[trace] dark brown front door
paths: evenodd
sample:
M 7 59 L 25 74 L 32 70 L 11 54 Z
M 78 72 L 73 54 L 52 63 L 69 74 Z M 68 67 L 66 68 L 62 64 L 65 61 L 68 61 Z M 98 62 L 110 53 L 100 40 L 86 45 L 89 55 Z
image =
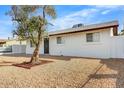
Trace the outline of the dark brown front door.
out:
M 45 38 L 44 41 L 44 54 L 49 54 L 49 38 Z

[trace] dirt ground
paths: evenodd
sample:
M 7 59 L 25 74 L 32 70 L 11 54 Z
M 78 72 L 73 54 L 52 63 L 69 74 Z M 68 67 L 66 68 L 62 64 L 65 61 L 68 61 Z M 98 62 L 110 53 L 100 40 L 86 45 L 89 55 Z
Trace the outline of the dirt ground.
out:
M 44 88 L 42 87 L 53 88 L 60 87 L 69 88 L 67 87 L 75 88 L 86 87 L 84 88 L 103 87 L 124 87 L 124 60 L 122 59 L 105 59 L 107 60 L 99 59 L 82 58 L 72 57 L 62 57 L 50 56 L 42 55 L 40 59 L 42 60 L 46 60 L 53 61 L 53 62 L 46 64 L 33 67 L 31 69 L 27 69 L 19 67 L 14 66 L 11 64 L 20 63 L 21 63 L 25 61 L 29 61 L 30 59 L 30 55 L 2 55 L 4 56 L 0 56 L 0 87 L 6 87 L 17 88 L 15 87 L 21 88 L 19 87 L 25 88 L 29 87 L 36 88 Z

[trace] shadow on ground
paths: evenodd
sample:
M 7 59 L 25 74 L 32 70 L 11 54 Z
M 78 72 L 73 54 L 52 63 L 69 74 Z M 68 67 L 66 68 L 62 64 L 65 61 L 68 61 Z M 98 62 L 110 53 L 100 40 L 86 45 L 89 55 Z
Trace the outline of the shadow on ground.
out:
M 60 60 L 70 60 L 72 58 L 76 58 L 74 57 L 68 57 L 62 56 L 58 56 L 44 55 L 40 55 L 40 58 L 55 59 Z M 4 54 L 0 55 L 0 56 L 13 57 L 28 57 L 29 58 L 33 55 L 29 54 Z
M 116 79 L 116 86 L 117 88 L 121 88 L 124 87 L 124 59 L 101 59 L 100 63 L 102 64 L 101 68 L 98 69 L 96 73 L 94 74 L 92 74 L 88 77 L 91 79 L 93 78 L 96 79 L 109 79 L 111 78 Z M 39 56 L 42 58 L 52 59 L 59 60 L 64 60 L 68 61 L 72 59 L 73 58 L 83 58 L 81 57 L 72 57 L 58 56 L 41 55 Z M 21 54 L 4 54 L 0 56 L 15 57 L 31 57 L 31 55 Z M 97 73 L 98 72 L 100 72 L 99 71 L 104 65 L 109 69 L 110 69 L 110 73 L 108 69 L 108 71 L 107 73 L 100 73 L 101 74 Z M 11 62 L 1 62 L 0 64 L 0 68 L 2 66 L 12 66 L 13 63 Z M 114 71 L 118 73 L 113 73 L 112 70 L 116 70 Z
M 30 69 L 35 66 L 47 64 L 52 62 L 54 61 L 43 60 L 39 60 L 42 62 L 38 64 L 31 64 L 27 62 L 25 63 L 26 62 L 20 63 L 10 62 L 6 61 L 0 62 L 0 67 L 9 66 L 22 67 L 20 68 Z
M 89 78 L 94 79 L 92 78 L 100 80 L 98 79 L 111 79 L 109 78 L 113 79 L 111 78 L 116 79 L 116 88 L 123 88 L 124 86 L 124 59 L 105 59 L 107 60 L 103 59 L 105 60 L 101 60 L 100 64 L 101 62 L 102 64 L 107 66 L 108 69 L 114 70 L 118 73 L 114 73 L 108 70 L 108 72 L 106 75 L 104 72 L 106 72 L 105 68 L 104 70 L 103 68 L 103 75 L 102 73 L 98 74 L 100 73 L 96 73 L 100 71 L 98 70 L 95 74 L 90 75 Z M 102 68 L 101 66 L 100 70 Z
M 56 60 L 63 60 L 68 61 L 72 59 L 80 58 L 93 59 L 97 59 L 99 58 L 94 58 L 82 57 L 68 56 L 58 56 L 52 55 L 42 54 L 44 55 L 40 55 L 40 58 L 55 59 Z M 33 55 L 29 54 L 4 54 L 0 55 L 0 56 L 13 57 L 28 57 L 29 58 Z
M 4 61 L 0 62 L 0 67 L 7 66 L 12 66 L 12 64 L 16 63 L 14 62 L 13 62 Z

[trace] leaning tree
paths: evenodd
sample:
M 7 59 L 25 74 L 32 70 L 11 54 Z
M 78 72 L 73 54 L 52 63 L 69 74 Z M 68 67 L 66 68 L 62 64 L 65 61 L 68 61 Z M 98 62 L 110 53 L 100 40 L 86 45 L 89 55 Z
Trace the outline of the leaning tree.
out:
M 32 56 L 30 62 L 32 64 L 39 64 L 39 51 L 42 40 L 43 40 L 45 31 L 47 30 L 48 24 L 50 24 L 49 21 L 50 17 L 52 19 L 56 18 L 56 12 L 54 6 L 43 5 L 39 6 L 38 5 L 36 6 L 32 5 L 34 6 L 18 5 L 20 6 L 11 6 L 11 10 L 7 12 L 7 15 L 11 16 L 12 20 L 14 24 L 15 28 L 13 31 L 13 34 L 17 35 L 20 38 L 18 39 L 28 40 L 32 42 L 34 44 L 35 48 Z

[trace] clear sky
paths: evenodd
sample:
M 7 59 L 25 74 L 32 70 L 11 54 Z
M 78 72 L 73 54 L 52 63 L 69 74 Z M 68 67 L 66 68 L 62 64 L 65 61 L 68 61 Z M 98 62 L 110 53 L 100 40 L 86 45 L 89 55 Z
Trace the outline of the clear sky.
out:
M 59 5 L 55 6 L 55 7 L 57 14 L 57 18 L 55 20 L 51 20 L 51 22 L 54 26 L 51 27 L 50 26 L 49 31 L 59 30 L 67 28 L 71 28 L 74 24 L 81 23 L 83 23 L 85 25 L 97 23 L 109 21 L 116 20 L 120 21 L 119 22 L 119 30 L 123 27 L 124 21 L 124 6 L 120 6 L 116 5 L 112 6 L 88 6 L 84 5 L 86 6 L 81 5 L 83 6 L 73 5 L 67 5 L 67 6 L 65 5 L 61 6 L 63 5 Z M 11 33 L 13 29 L 13 28 L 12 24 L 11 19 L 10 17 L 5 15 L 6 12 L 9 11 L 11 6 L 2 6 L 1 4 L 0 9 L 0 39 L 10 37 L 12 37 L 12 33 Z

